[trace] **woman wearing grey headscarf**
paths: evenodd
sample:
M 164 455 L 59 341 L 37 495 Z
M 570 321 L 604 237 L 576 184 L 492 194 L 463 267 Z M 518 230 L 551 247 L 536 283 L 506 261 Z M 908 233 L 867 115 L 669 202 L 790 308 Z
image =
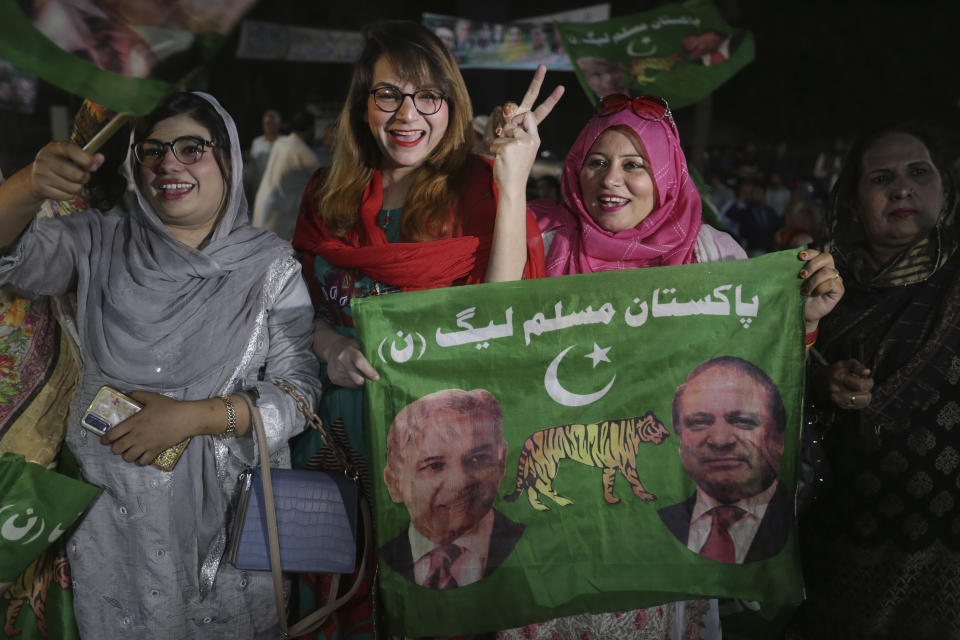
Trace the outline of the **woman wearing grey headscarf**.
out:
M 124 172 L 134 188 L 126 206 L 104 213 L 93 209 L 67 217 L 32 220 L 43 199 L 70 199 L 102 164 L 103 155 L 89 156 L 73 143 L 50 142 L 31 164 L 0 186 L 0 285 L 35 295 L 77 294 L 76 333 L 83 362 L 66 438 L 87 480 L 104 489 L 67 543 L 73 572 L 76 615 L 81 635 L 90 638 L 276 638 L 277 617 L 269 573 L 240 571 L 222 561 L 229 507 L 239 472 L 260 459 L 243 393 L 252 394 L 264 419 L 273 466 L 289 467 L 287 440 L 305 426 L 293 400 L 272 383 L 287 379 L 313 402 L 319 393 L 318 365 L 311 351 L 313 309 L 290 246 L 270 232 L 250 227 L 242 183 L 241 155 L 234 121 L 211 96 L 199 93 L 174 95 L 136 127 Z M 102 384 L 131 394 L 144 408 L 100 437 L 79 426 L 85 409 Z M 149 465 L 158 454 L 189 436 L 193 437 L 171 473 Z

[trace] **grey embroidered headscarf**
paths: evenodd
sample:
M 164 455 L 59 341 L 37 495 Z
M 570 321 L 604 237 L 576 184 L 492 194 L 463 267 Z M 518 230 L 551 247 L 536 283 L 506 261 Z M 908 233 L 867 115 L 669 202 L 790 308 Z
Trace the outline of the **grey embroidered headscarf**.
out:
M 242 157 L 235 122 L 211 95 L 196 93 L 213 107 L 224 123 L 229 140 L 230 179 L 224 210 L 207 246 L 198 250 L 175 240 L 151 206 L 136 179 L 138 168 L 131 152 L 125 166 L 126 176 L 135 189 L 125 224 L 129 225 L 128 241 L 101 259 L 109 264 L 109 277 L 91 286 L 86 309 L 79 310 L 86 318 L 83 337 L 85 368 L 99 384 L 164 393 L 180 400 L 206 399 L 223 393 L 243 354 L 255 324 L 264 279 L 270 263 L 292 252 L 291 246 L 270 232 L 249 226 L 249 212 L 242 186 Z M 209 587 L 201 588 L 199 573 L 204 561 L 220 553 L 227 502 L 220 487 L 235 480 L 218 473 L 213 438 L 194 438 L 173 471 L 171 489 L 177 510 L 170 525 L 170 538 L 177 543 L 184 560 L 183 571 L 201 597 Z

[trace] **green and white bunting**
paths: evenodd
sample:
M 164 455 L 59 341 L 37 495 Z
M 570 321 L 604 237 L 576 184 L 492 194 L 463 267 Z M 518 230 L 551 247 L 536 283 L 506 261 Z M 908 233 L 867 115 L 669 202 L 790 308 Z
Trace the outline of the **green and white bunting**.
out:
M 752 601 L 798 603 L 802 591 L 792 508 L 798 465 L 804 372 L 801 266 L 794 252 L 779 252 L 750 260 L 634 270 L 386 295 L 351 302 L 363 352 L 380 374 L 380 380 L 366 384 L 367 437 L 370 444 L 380 568 L 380 588 L 390 633 L 414 636 L 485 632 L 581 612 L 619 611 L 695 597 L 726 597 Z M 781 542 L 766 557 L 719 561 L 700 556 L 674 536 L 661 510 L 690 500 L 697 488 L 679 455 L 680 439 L 671 415 L 675 392 L 696 366 L 723 355 L 749 362 L 767 375 L 784 403 L 786 422 L 779 459 L 767 460 L 790 511 Z M 448 413 L 401 411 L 416 401 L 452 388 L 493 400 L 500 406 L 506 454 L 496 492 L 472 488 L 464 477 L 439 479 L 458 466 L 436 454 L 406 474 L 435 473 L 429 482 L 391 475 L 397 486 L 385 482 L 388 434 L 421 421 L 447 419 Z M 440 561 L 423 555 L 414 571 L 400 570 L 389 560 L 401 546 L 411 558 L 421 542 L 410 522 L 414 508 L 467 515 L 485 500 L 492 500 L 493 540 L 501 531 L 508 546 L 470 549 L 471 541 Z M 434 568 L 453 565 L 464 548 L 485 558 L 486 568 L 455 588 L 441 588 Z M 464 485 L 459 498 L 443 497 L 456 482 Z M 463 464 L 480 464 L 491 454 L 478 452 Z M 420 506 L 406 504 L 409 491 L 419 491 Z M 728 459 L 719 464 L 728 469 L 745 461 Z M 737 394 L 716 395 L 718 407 Z

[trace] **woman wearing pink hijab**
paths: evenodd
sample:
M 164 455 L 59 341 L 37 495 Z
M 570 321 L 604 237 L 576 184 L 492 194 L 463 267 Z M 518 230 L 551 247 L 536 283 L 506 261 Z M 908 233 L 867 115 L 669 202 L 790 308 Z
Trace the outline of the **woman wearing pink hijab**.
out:
M 567 156 L 561 184 L 563 203 L 536 200 L 528 204 L 537 217 L 543 235 L 548 276 L 743 259 L 746 253 L 732 237 L 702 222 L 701 199 L 688 172 L 675 124 L 666 101 L 659 97 L 612 94 L 599 101 L 596 115 L 587 123 Z M 722 635 L 716 599 L 669 603 L 644 610 L 616 613 L 575 615 L 498 633 L 500 639 L 571 637 L 586 639 L 609 637 L 721 639 Z M 827 314 L 842 296 L 843 286 L 830 254 L 808 249 L 798 255 L 806 263 L 799 276 L 805 279 L 807 343 L 812 343 L 820 318 Z
M 563 205 L 546 202 L 531 202 L 545 236 L 551 241 L 547 262 L 548 276 L 746 258 L 745 252 L 731 236 L 702 223 L 701 199 L 689 174 L 672 117 L 665 101 L 653 96 L 629 98 L 622 94 L 612 94 L 598 104 L 598 115 L 589 121 L 567 155 L 562 181 Z

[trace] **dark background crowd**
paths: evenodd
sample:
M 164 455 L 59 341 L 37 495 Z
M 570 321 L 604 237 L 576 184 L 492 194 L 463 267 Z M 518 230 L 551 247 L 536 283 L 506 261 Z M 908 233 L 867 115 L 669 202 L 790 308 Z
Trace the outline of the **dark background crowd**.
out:
M 756 40 L 756 58 L 708 99 L 711 114 L 708 141 L 734 156 L 751 141 L 762 155 L 770 155 L 778 141 L 788 141 L 788 153 L 803 171 L 811 170 L 818 154 L 838 136 L 849 137 L 900 112 L 905 118 L 921 109 L 947 131 L 956 120 L 960 90 L 952 79 L 950 43 L 960 16 L 960 5 L 946 1 L 769 3 L 758 0 L 720 0 L 716 3 L 730 25 L 751 30 Z M 272 107 L 288 118 L 309 104 L 321 121 L 332 118 L 343 101 L 352 66 L 338 64 L 237 59 L 237 35 L 232 36 L 204 76 L 208 91 L 220 97 L 236 117 L 244 145 L 260 134 L 261 114 Z M 418 19 L 424 13 L 455 15 L 471 19 L 505 22 L 584 6 L 580 0 L 513 2 L 494 0 L 488 2 L 408 1 L 361 0 L 347 3 L 286 2 L 256 4 L 247 17 L 254 20 L 325 29 L 357 30 L 372 17 Z M 67 113 L 75 113 L 78 100 L 41 81 L 38 86 L 37 109 L 31 115 L 0 110 L 0 166 L 7 175 L 32 159 L 32 151 L 49 138 L 49 106 L 67 104 Z M 590 104 L 572 72 L 552 72 L 546 82 L 565 84 L 570 90 L 541 129 L 545 150 L 559 157 L 566 153 Z M 489 113 L 503 96 L 521 96 L 530 78 L 527 71 L 467 69 L 463 71 L 477 113 Z M 612 0 L 610 14 L 615 17 L 648 10 L 663 3 Z M 675 114 L 686 145 L 693 132 L 693 107 Z
M 960 18 L 959 5 L 948 2 L 769 3 L 751 0 L 720 0 L 716 3 L 730 25 L 751 30 L 756 40 L 756 59 L 698 106 L 677 110 L 675 114 L 690 163 L 700 170 L 719 215 L 719 223 L 739 239 L 751 255 L 814 240 L 829 188 L 838 172 L 849 140 L 872 125 L 922 110 L 943 131 L 949 148 L 960 149 L 955 125 L 960 92 L 949 71 L 951 31 Z M 351 71 L 350 64 L 237 59 L 237 34 L 230 38 L 200 82 L 234 112 L 245 150 L 262 131 L 262 116 L 268 108 L 278 111 L 286 122 L 305 109 L 316 116 L 312 144 L 322 165 L 328 158 L 322 139 L 342 103 Z M 482 3 L 360 1 L 346 4 L 287 2 L 255 5 L 248 19 L 326 29 L 357 30 L 372 16 L 418 20 L 423 13 L 455 15 L 471 19 L 506 22 L 582 6 L 577 0 L 514 3 L 498 0 Z M 556 176 L 578 126 L 592 107 L 572 71 L 550 71 L 547 85 L 564 84 L 569 90 L 552 115 L 541 126 L 541 159 L 528 195 L 559 198 Z M 31 160 L 33 151 L 49 137 L 50 106 L 67 104 L 67 113 L 74 113 L 80 100 L 40 80 L 34 114 L 0 110 L 0 168 L 7 176 Z M 530 77 L 527 71 L 464 69 L 475 114 L 488 114 L 503 96 L 521 96 Z M 650 9 L 661 3 L 612 1 L 610 15 L 616 17 Z M 705 141 L 692 140 L 698 131 L 693 119 L 708 117 Z M 248 186 L 251 203 L 255 196 L 256 184 Z M 707 149 L 701 156 L 691 153 L 695 147 Z

